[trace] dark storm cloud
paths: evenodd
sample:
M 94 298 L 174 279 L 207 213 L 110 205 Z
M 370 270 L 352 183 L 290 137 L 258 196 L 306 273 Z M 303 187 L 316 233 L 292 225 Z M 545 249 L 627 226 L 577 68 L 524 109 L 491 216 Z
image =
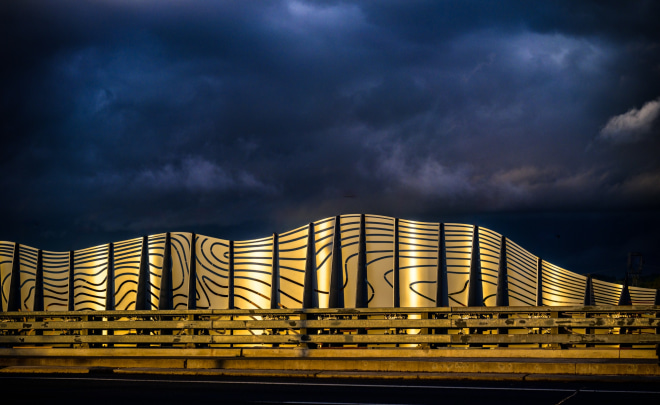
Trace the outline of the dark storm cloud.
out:
M 5 215 L 0 237 L 50 249 L 79 248 L 146 233 L 183 229 L 237 239 L 290 229 L 321 217 L 352 212 L 378 213 L 413 219 L 478 223 L 513 237 L 535 254 L 556 254 L 558 264 L 579 271 L 591 271 L 589 265 L 616 267 L 613 256 L 634 248 L 657 256 L 657 233 L 639 230 L 640 226 L 657 229 L 660 185 L 658 98 L 660 94 L 660 36 L 653 16 L 660 14 L 657 2 L 588 2 L 380 1 L 269 2 L 167 1 L 28 1 L 6 1 L 0 6 L 2 29 L 1 105 L 3 139 L 0 154 Z M 611 240 L 602 239 L 603 223 L 616 223 Z M 583 234 L 575 230 L 594 230 L 557 244 L 556 234 Z M 637 226 L 626 227 L 625 217 Z

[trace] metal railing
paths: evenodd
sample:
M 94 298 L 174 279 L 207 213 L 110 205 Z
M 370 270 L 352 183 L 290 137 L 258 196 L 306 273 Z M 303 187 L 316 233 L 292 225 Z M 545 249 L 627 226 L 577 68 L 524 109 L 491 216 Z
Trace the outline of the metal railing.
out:
M 660 344 L 660 306 L 578 306 L 574 307 L 496 307 L 432 308 L 302 309 L 256 310 L 88 311 L 82 312 L 0 312 L 0 347 L 145 347 L 302 347 L 306 348 L 347 347 L 511 347 L 544 348 L 605 347 L 653 348 Z

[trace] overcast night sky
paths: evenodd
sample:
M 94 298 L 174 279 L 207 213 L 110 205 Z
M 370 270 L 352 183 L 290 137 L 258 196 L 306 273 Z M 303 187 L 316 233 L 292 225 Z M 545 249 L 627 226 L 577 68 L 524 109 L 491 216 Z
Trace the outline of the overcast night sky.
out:
M 345 1 L 5 0 L 0 3 L 1 52 L 0 99 L 1 106 L 0 181 L 2 216 L 0 238 L 54 251 L 78 249 L 159 232 L 185 231 L 234 240 L 261 237 L 291 229 L 328 216 L 353 213 L 381 214 L 414 220 L 471 223 L 497 231 L 550 262 L 575 272 L 623 276 L 629 251 L 643 252 L 646 274 L 660 271 L 660 1 Z

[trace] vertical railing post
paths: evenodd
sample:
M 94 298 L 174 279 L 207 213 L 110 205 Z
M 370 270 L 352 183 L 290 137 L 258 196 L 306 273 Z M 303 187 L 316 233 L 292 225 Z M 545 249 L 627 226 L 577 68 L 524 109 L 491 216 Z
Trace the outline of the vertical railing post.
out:
M 89 343 L 87 343 L 83 342 L 84 337 L 89 336 L 89 330 L 87 325 L 83 326 L 82 326 L 79 332 L 80 334 L 81 340 L 79 344 L 77 346 L 81 348 L 90 348 Z M 90 320 L 88 315 L 85 315 L 81 317 L 81 322 L 84 323 L 88 323 Z
M 558 326 L 556 326 L 556 320 L 561 317 L 561 315 L 559 311 L 551 311 L 550 314 L 550 319 L 551 319 L 555 320 L 555 326 L 551 327 L 550 329 L 550 333 L 552 336 L 556 336 L 560 334 L 560 330 Z M 548 346 L 553 349 L 559 349 L 563 346 L 559 343 L 552 343 Z
M 307 328 L 307 321 L 311 319 L 316 319 L 313 315 L 309 314 L 303 309 L 299 316 L 299 320 L 300 326 L 299 330 L 300 342 L 299 344 L 301 348 L 307 349 L 311 349 L 316 348 L 316 344 L 311 343 L 309 342 L 310 338 L 310 334 L 314 332 L 314 330 Z
M 427 327 L 422 327 L 421 329 L 420 327 L 419 335 L 424 336 L 429 336 L 429 328 Z M 425 320 L 426 320 L 430 319 L 429 314 L 430 313 L 425 311 L 420 314 L 420 319 Z M 430 348 L 430 344 L 428 340 L 423 343 L 420 344 L 420 347 L 424 349 L 428 349 Z
M 187 329 L 187 334 L 190 336 L 191 342 L 186 343 L 185 347 L 188 348 L 195 348 L 196 346 L 194 342 L 193 341 L 197 333 L 196 329 L 192 328 Z M 189 312 L 186 318 L 189 322 L 193 322 L 197 319 L 194 313 Z

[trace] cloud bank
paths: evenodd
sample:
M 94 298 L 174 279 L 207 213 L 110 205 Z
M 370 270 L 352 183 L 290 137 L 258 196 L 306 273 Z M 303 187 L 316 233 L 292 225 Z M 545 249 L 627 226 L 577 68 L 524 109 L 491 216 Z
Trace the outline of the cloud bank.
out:
M 320 1 L 223 2 L 24 0 L 0 4 L 3 62 L 0 68 L 0 126 L 3 136 L 0 151 L 0 188 L 5 196 L 0 237 L 50 249 L 75 249 L 147 233 L 182 230 L 239 239 L 288 230 L 324 216 L 360 212 L 431 221 L 461 221 L 488 226 L 515 239 L 525 239 L 531 251 L 559 255 L 552 261 L 577 272 L 614 267 L 611 263 L 624 262 L 627 249 L 657 251 L 657 237 L 625 222 L 630 217 L 648 229 L 657 229 L 660 173 L 658 123 L 660 84 L 660 29 L 653 16 L 660 15 L 660 3 L 645 1 L 618 2 L 560 1 L 541 6 L 520 1 Z M 622 233 L 604 241 L 600 235 Z
M 650 135 L 657 118 L 660 114 L 660 98 L 645 103 L 640 109 L 633 108 L 625 113 L 610 118 L 605 126 L 599 134 L 602 139 L 616 143 L 636 142 L 645 136 Z M 653 135 L 657 135 L 658 127 L 655 132 Z

